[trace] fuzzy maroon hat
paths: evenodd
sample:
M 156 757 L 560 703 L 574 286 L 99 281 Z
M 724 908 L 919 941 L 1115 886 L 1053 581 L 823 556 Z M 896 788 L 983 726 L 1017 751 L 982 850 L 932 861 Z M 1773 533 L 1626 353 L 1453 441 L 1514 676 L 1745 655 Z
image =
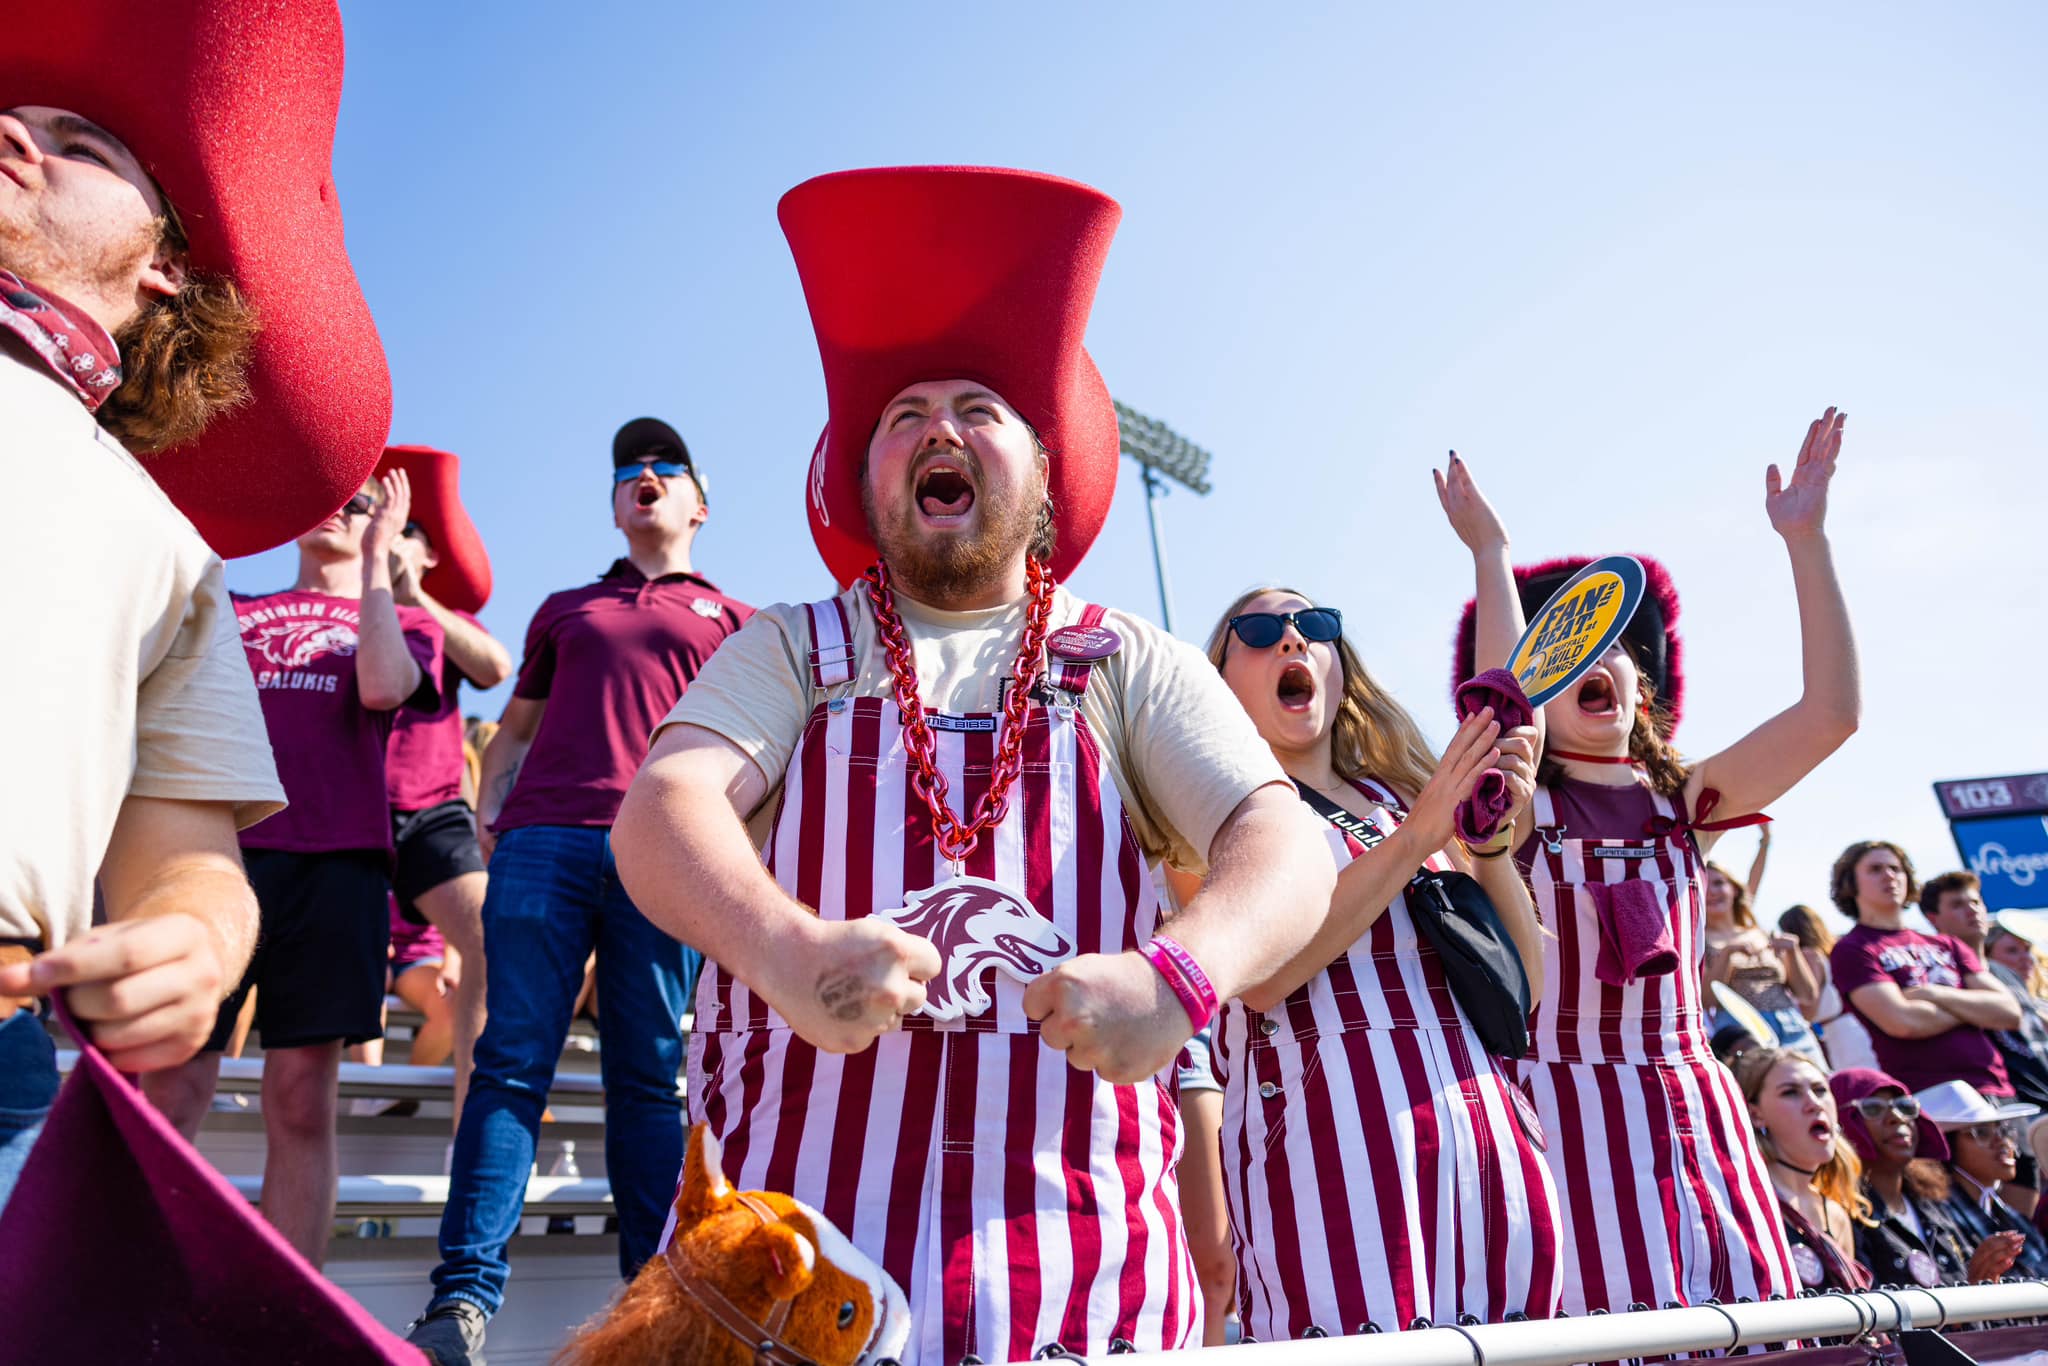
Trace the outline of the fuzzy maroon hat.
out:
M 1623 636 L 1638 667 L 1651 682 L 1666 722 L 1663 733 L 1668 741 L 1681 718 L 1684 689 L 1681 639 L 1676 628 L 1681 604 L 1670 576 L 1662 564 L 1648 555 L 1634 554 L 1644 569 L 1647 590 Z M 1566 557 L 1513 569 L 1525 617 L 1533 615 L 1565 582 L 1594 561 L 1592 557 Z M 1462 609 L 1454 649 L 1453 694 L 1475 671 L 1476 604 L 1469 599 Z
M 1082 344 L 1095 290 L 1121 211 L 1111 198 L 1085 185 L 1039 173 L 974 167 L 914 167 L 848 171 L 809 179 L 783 196 L 778 212 L 804 287 L 825 374 L 829 417 L 811 461 L 806 503 L 814 540 L 836 581 L 850 584 L 876 557 L 860 498 L 859 473 L 882 408 L 905 387 L 925 380 L 972 379 L 986 384 L 1032 424 L 1050 452 L 1049 492 L 1057 512 L 1058 548 L 1050 567 L 1058 578 L 1072 573 L 1100 531 L 1113 497 L 1120 444 L 1110 393 Z
M 344 49 L 335 0 L 72 0 L 38 4 L 9 2 L 0 23 L 0 106 L 43 105 L 78 113 L 118 136 L 162 187 L 189 236 L 191 270 L 232 279 L 256 310 L 261 326 L 250 355 L 251 403 L 217 420 L 196 441 L 142 461 L 216 551 L 225 557 L 254 553 L 291 540 L 329 515 L 358 488 L 377 460 L 388 434 L 392 397 L 384 352 L 347 256 L 331 167 Z
M 439 561 L 423 578 L 422 585 L 435 600 L 453 609 L 473 613 L 481 611 L 492 591 L 492 569 L 482 538 L 461 503 L 458 488 L 460 458 L 449 452 L 423 446 L 393 446 L 386 448 L 375 472 L 380 478 L 394 468 L 405 468 L 411 481 L 412 503 L 411 519 L 425 530 Z

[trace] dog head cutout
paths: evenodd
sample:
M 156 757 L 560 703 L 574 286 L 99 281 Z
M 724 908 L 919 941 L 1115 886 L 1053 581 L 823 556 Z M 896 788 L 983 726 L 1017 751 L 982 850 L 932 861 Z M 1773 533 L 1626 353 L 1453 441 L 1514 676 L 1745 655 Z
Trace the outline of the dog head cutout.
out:
M 985 1012 L 993 1001 L 984 980 L 990 971 L 1000 971 L 1026 984 L 1075 953 L 1066 936 L 1016 892 L 988 879 L 962 876 L 905 896 L 905 906 L 877 913 L 907 932 L 929 940 L 939 952 L 944 966 L 939 976 L 926 984 L 927 1002 L 922 1013 L 943 1022 Z
M 907 1350 L 910 1328 L 907 1301 L 895 1281 L 818 1211 L 783 1194 L 735 1191 L 722 1171 L 720 1146 L 705 1124 L 692 1128 L 666 1249 L 649 1260 L 615 1304 L 585 1327 L 557 1359 L 557 1366 L 614 1366 L 659 1361 L 691 1362 L 704 1366 L 885 1366 Z

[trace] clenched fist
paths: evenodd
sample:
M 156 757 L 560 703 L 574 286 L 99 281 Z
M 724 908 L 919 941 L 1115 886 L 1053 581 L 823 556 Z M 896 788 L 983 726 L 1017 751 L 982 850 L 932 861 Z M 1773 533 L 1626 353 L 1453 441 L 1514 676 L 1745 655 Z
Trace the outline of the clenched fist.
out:
M 1033 981 L 1024 992 L 1023 1006 L 1028 1017 L 1039 1022 L 1041 1040 L 1066 1052 L 1073 1067 L 1095 1072 L 1112 1084 L 1133 1084 L 1172 1065 L 1179 1050 L 1196 1031 L 1189 1015 L 1157 969 L 1135 950 L 1116 955 L 1084 954 L 1070 960 Z
M 939 953 L 930 942 L 877 918 L 865 918 L 848 922 L 817 922 L 804 949 L 792 949 L 771 1001 L 803 1039 L 829 1052 L 854 1053 L 867 1049 L 879 1035 L 897 1028 L 903 1017 L 922 1008 L 926 1001 L 925 983 L 942 971 Z

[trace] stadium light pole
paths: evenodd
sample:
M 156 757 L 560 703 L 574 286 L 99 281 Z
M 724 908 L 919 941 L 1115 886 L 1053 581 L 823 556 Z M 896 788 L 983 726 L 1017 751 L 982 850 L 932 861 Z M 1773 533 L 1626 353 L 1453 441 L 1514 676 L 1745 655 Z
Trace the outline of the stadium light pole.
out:
M 1207 477 L 1211 456 L 1208 451 L 1187 440 L 1164 423 L 1140 413 L 1119 401 L 1113 401 L 1118 423 L 1121 453 L 1133 459 L 1141 468 L 1164 628 L 1170 634 L 1173 630 L 1171 600 L 1164 552 L 1159 527 L 1157 504 L 1168 492 L 1168 479 L 1202 496 L 1212 489 Z

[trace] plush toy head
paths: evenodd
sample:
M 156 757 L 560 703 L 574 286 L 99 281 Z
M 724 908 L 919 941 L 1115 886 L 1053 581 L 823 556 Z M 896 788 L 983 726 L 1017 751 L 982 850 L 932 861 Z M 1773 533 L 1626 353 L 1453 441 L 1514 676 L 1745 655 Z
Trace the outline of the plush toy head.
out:
M 909 1334 L 908 1303 L 897 1284 L 817 1211 L 782 1194 L 734 1191 L 722 1172 L 720 1147 L 704 1124 L 692 1128 L 667 1249 L 649 1261 L 614 1306 L 580 1333 L 557 1360 L 559 1366 L 616 1366 L 653 1361 L 686 1361 L 706 1366 L 798 1366 L 879 1366 L 906 1351 Z

